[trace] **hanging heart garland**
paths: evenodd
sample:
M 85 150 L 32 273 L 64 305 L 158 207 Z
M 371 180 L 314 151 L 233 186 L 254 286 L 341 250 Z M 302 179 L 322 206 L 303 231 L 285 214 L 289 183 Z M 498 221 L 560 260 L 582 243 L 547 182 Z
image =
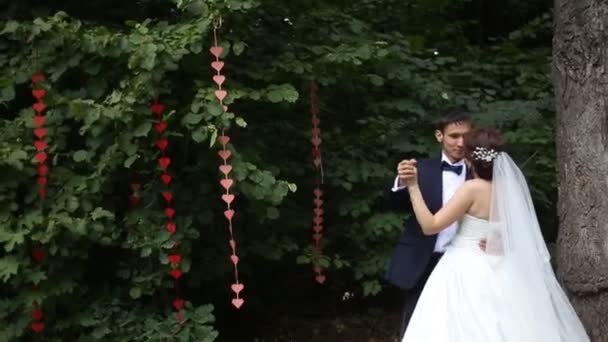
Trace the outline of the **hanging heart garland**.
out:
M 155 129 L 157 133 L 157 140 L 155 145 L 158 149 L 160 153 L 158 160 L 158 164 L 161 170 L 160 180 L 164 186 L 164 190 L 160 192 L 165 204 L 164 213 L 167 219 L 165 228 L 169 233 L 173 240 L 173 244 L 171 252 L 167 257 L 169 261 L 170 267 L 169 275 L 174 279 L 174 285 L 176 296 L 173 302 L 173 306 L 176 311 L 177 320 L 181 325 L 183 322 L 182 312 L 184 300 L 180 295 L 180 291 L 179 282 L 182 275 L 180 268 L 180 263 L 182 258 L 177 249 L 179 244 L 175 236 L 177 227 L 174 219 L 176 212 L 173 206 L 173 194 L 170 188 L 172 178 L 169 174 L 168 170 L 172 160 L 166 153 L 169 146 L 169 141 L 164 135 L 168 124 L 163 119 L 163 114 L 166 106 L 156 101 L 151 105 L 150 110 L 157 121 L 155 124 Z M 177 306 L 175 303 L 181 303 Z
M 47 134 L 47 130 L 45 126 L 46 120 L 45 112 L 48 107 L 44 102 L 47 92 L 42 83 L 46 79 L 43 73 L 38 72 L 31 76 L 32 86 L 32 94 L 35 100 L 32 106 L 35 113 L 32 119 L 34 127 L 33 132 L 35 139 L 33 143 L 35 150 L 33 158 L 37 164 L 36 168 L 37 174 L 38 198 L 42 201 L 46 198 L 47 190 L 49 168 L 47 164 L 48 156 L 47 149 L 49 144 L 46 140 Z M 43 321 L 44 315 L 40 305 L 36 300 L 32 304 L 32 308 L 30 328 L 34 333 L 39 334 L 44 330 L 45 324 Z M 37 242 L 31 251 L 31 256 L 36 268 L 41 268 L 46 256 L 46 252 L 42 245 Z M 41 287 L 37 284 L 33 284 L 33 289 L 38 292 Z
M 234 296 L 231 302 L 236 309 L 240 309 L 244 303 L 244 299 L 240 295 L 245 286 L 239 280 L 238 266 L 239 260 L 236 250 L 236 244 L 233 233 L 233 219 L 235 212 L 232 208 L 232 204 L 235 199 L 235 195 L 230 192 L 234 185 L 234 181 L 231 177 L 232 165 L 228 163 L 232 152 L 227 148 L 230 138 L 222 128 L 221 135 L 216 139 L 221 148 L 218 152 L 219 157 L 223 160 L 219 168 L 222 178 L 219 183 L 225 192 L 221 197 L 226 206 L 224 213 L 228 225 L 229 237 L 229 244 L 231 248 L 231 252 L 230 259 L 233 265 L 234 275 L 234 283 L 230 285 Z M 224 100 L 228 94 L 226 90 L 222 88 L 226 78 L 221 72 L 224 67 L 224 62 L 220 60 L 224 48 L 218 45 L 217 32 L 221 24 L 221 17 L 214 22 L 214 44 L 210 49 L 210 53 L 214 56 L 215 60 L 210 64 L 216 74 L 211 78 L 217 87 L 214 93 L 216 98 L 226 113 L 228 107 L 224 104 Z
M 319 284 L 323 284 L 326 279 L 319 264 L 319 260 L 322 255 L 321 243 L 323 228 L 323 192 L 321 188 L 323 183 L 323 173 L 321 151 L 320 146 L 322 142 L 320 125 L 319 108 L 318 85 L 313 81 L 311 84 L 311 99 L 312 131 L 311 142 L 313 146 L 312 151 L 313 165 L 315 169 L 315 180 L 316 186 L 313 192 L 314 197 L 313 202 L 314 206 L 313 211 L 313 243 L 314 249 L 313 270 L 315 274 L 315 279 Z

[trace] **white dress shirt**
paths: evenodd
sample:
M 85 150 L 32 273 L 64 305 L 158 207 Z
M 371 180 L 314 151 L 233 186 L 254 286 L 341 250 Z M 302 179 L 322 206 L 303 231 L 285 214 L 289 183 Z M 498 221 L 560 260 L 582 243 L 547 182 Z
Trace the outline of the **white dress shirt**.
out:
M 442 204 L 444 205 L 449 201 L 456 191 L 466 180 L 466 166 L 463 159 L 456 163 L 451 163 L 445 154 L 442 152 L 442 162 L 444 161 L 452 165 L 462 165 L 464 171 L 459 175 L 451 171 L 442 171 L 442 180 L 443 184 L 442 189 Z M 438 234 L 434 250 L 436 252 L 444 252 L 456 234 L 458 229 L 458 222 L 456 222 L 439 232 Z M 399 178 L 397 175 L 392 190 L 394 192 L 402 190 L 406 188 L 406 186 L 399 186 Z

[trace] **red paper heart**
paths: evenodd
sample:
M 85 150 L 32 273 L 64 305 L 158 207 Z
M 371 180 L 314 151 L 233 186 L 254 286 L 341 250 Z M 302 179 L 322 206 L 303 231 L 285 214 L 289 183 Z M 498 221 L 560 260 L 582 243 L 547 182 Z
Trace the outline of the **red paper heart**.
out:
M 231 155 L 231 151 L 229 150 L 220 150 L 219 152 L 218 150 L 218 154 L 223 160 L 227 160 Z
M 45 165 L 39 165 L 37 169 L 38 173 L 38 174 L 42 176 L 47 175 L 48 171 L 48 167 Z
M 38 264 L 42 263 L 46 255 L 45 250 L 40 247 L 36 247 L 32 249 L 31 253 L 32 257 Z
M 316 198 L 313 201 L 314 205 L 317 207 L 321 207 L 323 203 L 323 200 Z
M 224 145 L 228 144 L 229 140 L 230 142 L 230 137 L 226 135 L 220 135 L 222 136 L 218 136 L 217 140 L 219 144 Z
M 47 142 L 43 140 L 37 140 L 34 142 L 34 146 L 35 146 L 37 151 L 42 151 L 46 149 L 47 147 Z
M 129 200 L 132 207 L 137 205 L 140 202 L 141 198 L 137 196 L 133 195 L 129 197 Z
M 181 260 L 181 256 L 176 254 L 172 254 L 174 255 L 169 255 L 168 258 L 171 264 L 178 264 Z
M 318 233 L 314 233 L 316 234 L 313 234 L 313 240 L 318 243 L 318 241 L 322 238 L 322 234 Z
M 323 218 L 321 217 L 317 216 L 313 218 L 313 223 L 314 221 L 315 225 L 321 225 L 323 222 Z
M 151 111 L 158 116 L 159 116 L 163 113 L 165 108 L 163 104 L 159 103 L 158 103 L 151 105 Z
M 319 136 L 314 136 L 311 140 L 312 144 L 316 147 L 318 147 L 321 143 L 322 140 L 321 139 Z
M 43 186 L 47 184 L 47 178 L 43 176 L 39 177 L 38 176 L 37 183 L 42 186 Z
M 233 217 L 235 212 L 233 211 L 235 210 L 229 209 L 224 211 L 224 215 L 228 220 L 232 220 Z
M 318 105 L 318 99 L 317 97 L 315 102 L 315 98 L 314 96 L 312 100 L 314 106 L 316 107 L 311 108 L 311 113 L 314 115 L 319 115 L 320 111 L 318 107 L 315 105 Z
M 216 90 L 215 93 L 216 98 L 218 98 L 218 100 L 223 101 L 224 99 L 227 95 L 227 91 L 223 90 Z
M 230 204 L 234 201 L 235 197 L 235 195 L 231 194 L 223 194 L 222 197 L 223 201 L 228 204 Z
M 162 195 L 167 202 L 171 202 L 173 198 L 172 193 L 168 191 L 166 191 L 162 193 Z
M 47 154 L 44 152 L 39 152 L 35 155 L 34 159 L 40 164 L 42 164 L 46 161 L 47 157 Z
M 323 195 L 323 191 L 319 188 L 315 188 L 313 192 L 313 193 L 315 196 L 315 197 L 319 198 Z
M 176 229 L 176 224 L 173 222 L 168 222 L 166 226 L 167 231 L 172 235 L 175 233 Z
M 38 309 L 36 309 L 32 311 L 32 319 L 36 321 L 41 321 L 43 319 L 44 315 L 42 311 Z
M 315 278 L 315 279 L 319 284 L 323 284 L 325 282 L 326 278 L 324 275 L 317 275 Z
M 171 161 L 172 160 L 168 157 L 160 157 L 158 161 L 159 165 L 164 169 L 165 169 L 170 165 Z
M 46 105 L 42 102 L 37 102 L 32 105 L 33 109 L 38 113 L 40 113 L 44 111 L 46 107 Z
M 165 208 L 165 210 L 164 211 L 169 220 L 172 220 L 175 214 L 175 210 L 172 208 Z
M 36 89 L 32 90 L 32 92 L 33 96 L 38 100 L 40 100 L 45 97 L 46 93 L 46 90 L 44 89 Z
M 323 226 L 321 225 L 316 225 L 312 227 L 314 228 L 313 229 L 315 233 L 319 233 L 322 232 L 323 228 Z
M 173 305 L 175 309 L 179 311 L 180 310 L 182 309 L 184 304 L 184 300 L 179 298 L 173 301 Z
M 314 116 L 313 116 L 312 120 L 312 124 L 316 127 L 320 124 L 320 119 L 318 117 Z
M 215 61 L 211 63 L 212 68 L 216 70 L 218 72 L 220 72 L 224 66 L 224 62 L 220 61 Z
M 213 76 L 213 79 L 216 84 L 220 86 L 225 82 L 225 76 L 223 75 L 217 75 Z
M 36 126 L 39 127 L 43 126 L 46 121 L 46 117 L 42 115 L 37 115 L 33 117 L 33 121 Z
M 160 150 L 164 152 L 168 145 L 168 140 L 166 139 L 161 139 L 157 141 L 156 145 L 159 149 Z
M 244 288 L 244 285 L 240 283 L 236 283 L 231 285 L 231 289 L 238 295 Z
M 35 128 L 34 131 L 35 136 L 41 139 L 46 135 L 46 128 L 38 127 L 40 128 Z
M 42 74 L 34 74 L 32 77 L 32 81 L 33 83 L 37 83 L 41 81 L 45 80 L 45 76 Z
M 158 134 L 162 134 L 166 129 L 167 127 L 167 123 L 163 121 L 162 121 L 155 124 L 155 130 L 156 130 Z
M 241 298 L 235 298 L 231 300 L 234 307 L 235 306 L 238 310 L 244 304 L 244 300 Z
M 43 322 L 35 322 L 30 325 L 31 330 L 35 332 L 35 333 L 39 333 L 43 331 L 45 326 Z
M 319 208 L 314 208 L 313 210 L 314 214 L 318 216 L 322 216 L 324 214 L 324 210 Z
M 230 188 L 233 184 L 233 180 L 229 178 L 225 179 L 220 180 L 221 185 L 227 190 L 231 189 Z
M 319 157 L 321 153 L 321 152 L 319 148 L 313 148 L 312 153 L 313 157 Z
M 236 247 L 236 243 L 232 238 L 230 241 L 229 239 L 229 244 L 232 250 L 234 251 Z
M 46 196 L 47 192 L 45 187 L 43 186 L 41 186 L 38 190 L 38 194 L 41 199 L 44 199 Z
M 172 269 L 170 272 L 170 274 L 173 278 L 177 280 L 178 279 L 182 276 L 182 274 L 181 270 L 177 269 Z
M 170 175 L 165 173 L 166 174 L 161 175 L 161 181 L 166 185 L 168 185 L 171 181 L 171 177 Z
M 228 164 L 224 164 L 226 165 L 220 165 L 219 168 L 222 173 L 227 176 L 231 171 L 232 170 L 232 166 Z
M 231 260 L 234 265 L 237 265 L 239 261 L 239 259 L 237 255 L 233 254 L 230 257 Z
M 221 46 L 212 46 L 210 49 L 211 54 L 218 58 L 221 56 L 223 49 Z

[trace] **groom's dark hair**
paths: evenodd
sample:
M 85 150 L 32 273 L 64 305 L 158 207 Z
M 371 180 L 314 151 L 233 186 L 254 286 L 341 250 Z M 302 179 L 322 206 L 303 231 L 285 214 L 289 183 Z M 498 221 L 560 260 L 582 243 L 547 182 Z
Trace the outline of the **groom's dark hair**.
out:
M 471 123 L 472 119 L 470 113 L 461 108 L 450 108 L 441 112 L 440 116 L 435 122 L 435 128 L 440 131 L 443 132 L 446 127 L 452 124 L 465 123 Z

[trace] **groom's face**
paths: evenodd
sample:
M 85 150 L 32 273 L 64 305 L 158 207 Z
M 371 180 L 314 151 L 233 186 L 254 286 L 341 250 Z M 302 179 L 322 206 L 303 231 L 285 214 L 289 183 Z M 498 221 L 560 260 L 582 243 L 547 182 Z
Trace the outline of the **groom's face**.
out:
M 442 146 L 443 150 L 452 163 L 462 160 L 464 157 L 464 136 L 471 131 L 471 124 L 467 122 L 458 122 L 447 125 L 442 131 L 438 130 L 434 133 L 437 140 Z

